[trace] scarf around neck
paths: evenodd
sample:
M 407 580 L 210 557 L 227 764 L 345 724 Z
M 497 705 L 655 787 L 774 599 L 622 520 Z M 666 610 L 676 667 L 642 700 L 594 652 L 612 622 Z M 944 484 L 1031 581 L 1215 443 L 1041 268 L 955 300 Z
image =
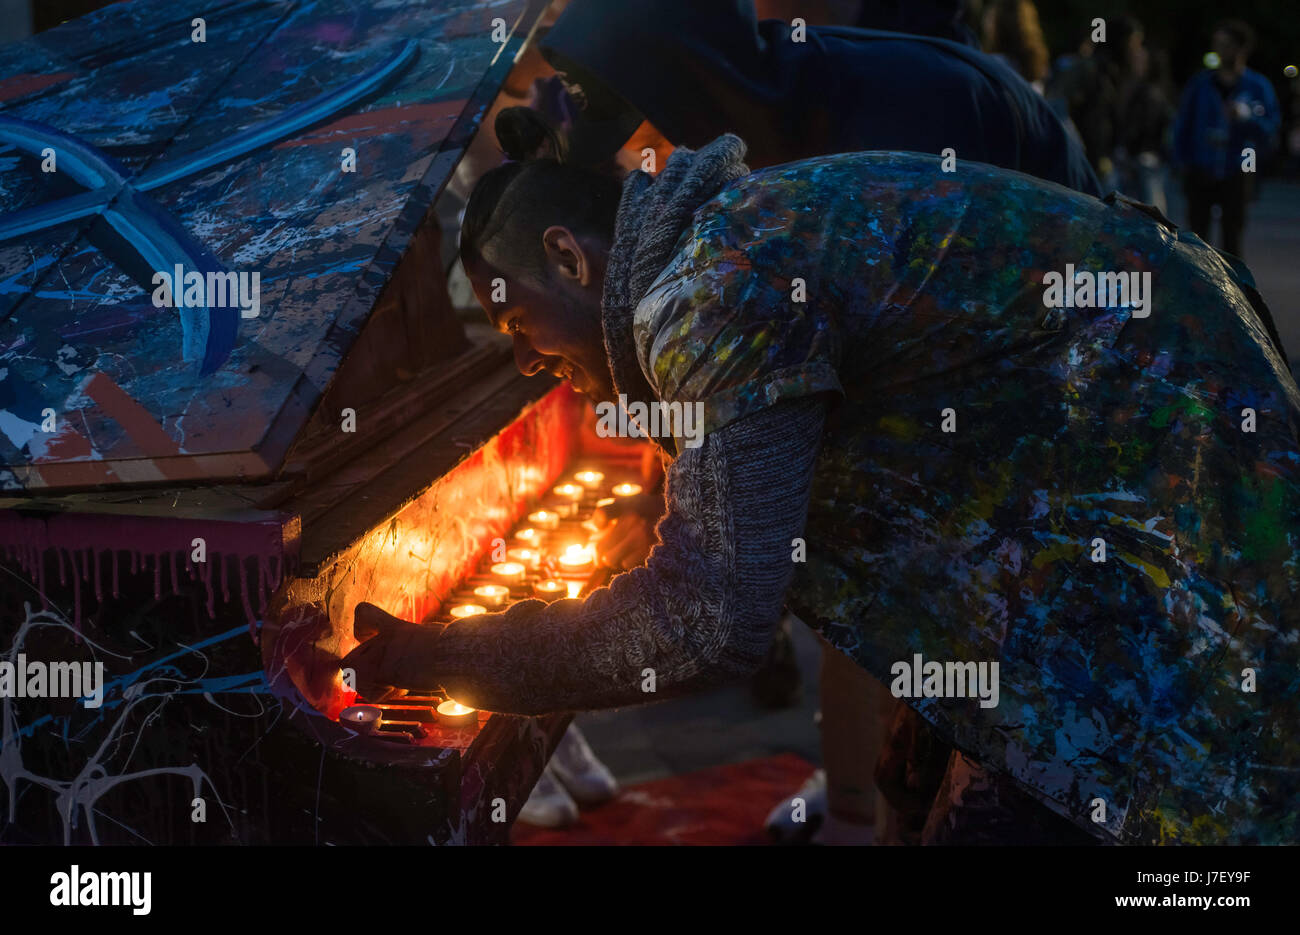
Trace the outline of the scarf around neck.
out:
M 737 137 L 727 133 L 697 151 L 681 148 L 674 151 L 657 178 L 636 170 L 626 178 L 616 218 L 615 233 L 608 260 L 602 298 L 602 330 L 616 396 L 623 395 L 630 402 L 651 402 L 658 399 L 641 369 L 634 346 L 632 330 L 634 309 L 672 258 L 680 238 L 692 222 L 695 211 L 728 184 L 750 173 L 743 161 L 747 146 Z

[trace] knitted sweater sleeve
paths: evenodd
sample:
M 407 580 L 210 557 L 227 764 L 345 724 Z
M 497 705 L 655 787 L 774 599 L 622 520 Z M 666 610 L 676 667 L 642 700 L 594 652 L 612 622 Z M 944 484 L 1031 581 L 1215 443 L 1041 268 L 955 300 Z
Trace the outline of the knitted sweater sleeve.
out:
M 666 699 L 753 672 L 761 663 L 780 617 L 792 572 L 792 540 L 802 534 L 825 415 L 823 396 L 787 400 L 727 425 L 678 457 L 667 474 L 667 512 L 657 528 L 660 541 L 643 566 L 622 574 L 584 600 L 524 601 L 501 613 L 449 624 L 434 645 L 435 678 L 453 698 L 488 711 L 532 715 L 565 710 L 599 709 Z

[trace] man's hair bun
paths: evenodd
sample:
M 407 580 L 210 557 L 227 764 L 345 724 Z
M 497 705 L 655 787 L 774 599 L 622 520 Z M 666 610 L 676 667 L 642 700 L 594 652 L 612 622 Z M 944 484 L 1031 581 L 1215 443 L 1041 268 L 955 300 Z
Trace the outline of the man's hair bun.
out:
M 548 158 L 563 162 L 567 147 L 560 132 L 548 123 L 546 119 L 534 109 L 523 106 L 515 106 L 504 109 L 498 113 L 494 125 L 495 134 L 505 155 L 512 160 L 520 162 Z

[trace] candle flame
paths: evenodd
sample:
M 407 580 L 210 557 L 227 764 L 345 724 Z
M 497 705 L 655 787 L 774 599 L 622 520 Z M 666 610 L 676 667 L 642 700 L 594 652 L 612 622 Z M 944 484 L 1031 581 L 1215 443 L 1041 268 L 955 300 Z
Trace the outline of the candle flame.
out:
M 595 561 L 595 550 L 593 545 L 570 544 L 559 557 L 559 562 L 563 565 L 580 566 Z

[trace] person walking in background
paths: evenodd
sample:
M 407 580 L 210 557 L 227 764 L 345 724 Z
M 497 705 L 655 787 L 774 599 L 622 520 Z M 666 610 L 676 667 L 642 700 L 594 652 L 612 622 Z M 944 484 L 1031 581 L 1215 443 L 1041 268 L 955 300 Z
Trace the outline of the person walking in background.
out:
M 1044 93 L 1058 111 L 1062 103 L 1081 139 L 1088 158 L 1104 189 L 1111 190 L 1118 186 L 1114 157 L 1117 144 L 1121 89 L 1126 80 L 1135 49 L 1141 46 L 1143 28 L 1131 15 L 1107 19 L 1104 41 L 1094 41 L 1092 28 L 1088 27 L 1080 40 L 1076 55 L 1059 59 Z
M 1220 206 L 1221 249 L 1241 258 L 1242 242 L 1252 172 L 1245 169 L 1248 147 L 1258 160 L 1273 145 L 1280 123 L 1280 110 L 1274 90 L 1267 77 L 1245 66 L 1255 41 L 1254 29 L 1242 21 L 1229 18 L 1216 25 L 1212 38 L 1212 51 L 1218 66 L 1198 73 L 1189 82 L 1183 94 L 1174 125 L 1173 152 L 1175 165 L 1183 168 L 1189 226 L 1209 242 L 1212 206 Z
M 1166 213 L 1165 174 L 1166 137 L 1175 111 L 1166 79 L 1167 58 L 1160 52 L 1148 49 L 1143 43 L 1143 34 L 1139 26 L 1126 50 L 1126 66 L 1119 81 L 1116 106 L 1114 165 L 1117 188 L 1125 194 Z

